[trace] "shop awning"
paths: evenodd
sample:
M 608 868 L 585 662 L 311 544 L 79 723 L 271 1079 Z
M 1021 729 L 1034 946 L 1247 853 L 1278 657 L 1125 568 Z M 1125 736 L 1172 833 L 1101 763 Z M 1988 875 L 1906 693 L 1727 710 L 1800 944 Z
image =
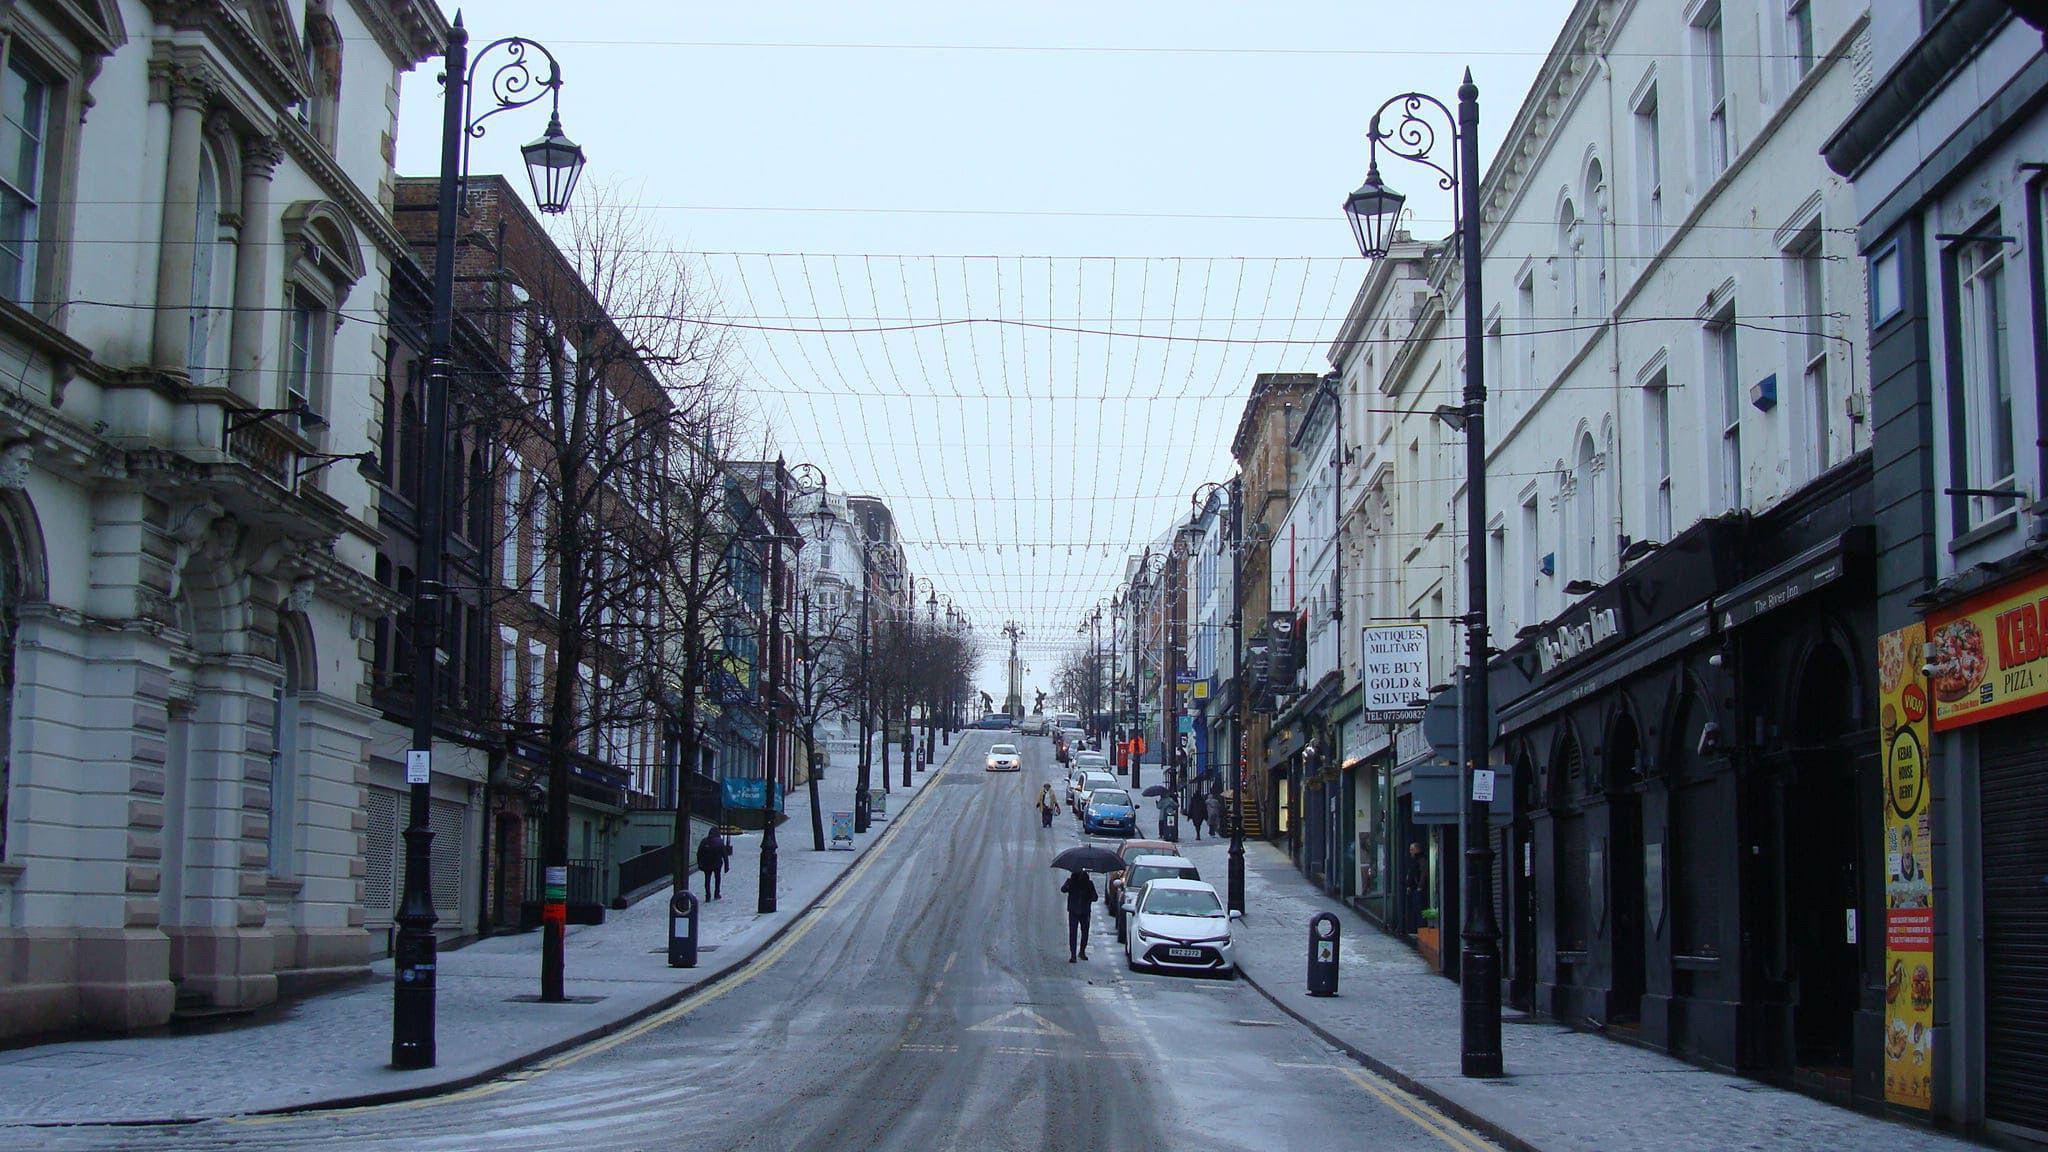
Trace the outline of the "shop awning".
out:
M 1499 735 L 1505 737 L 1694 646 L 1714 632 L 1713 602 L 1697 605 L 1611 652 L 1608 656 L 1566 680 L 1539 690 L 1498 708 Z
M 1841 578 L 1851 558 L 1870 554 L 1875 532 L 1871 526 L 1861 526 L 1809 549 L 1714 598 L 1715 615 L 1722 630 L 1731 629 L 1792 602 Z

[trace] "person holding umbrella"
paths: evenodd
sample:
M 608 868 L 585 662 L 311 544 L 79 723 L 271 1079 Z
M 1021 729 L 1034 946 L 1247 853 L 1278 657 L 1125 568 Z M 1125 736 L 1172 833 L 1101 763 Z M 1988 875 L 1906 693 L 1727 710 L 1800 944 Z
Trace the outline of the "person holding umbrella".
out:
M 1069 963 L 1087 958 L 1087 945 L 1092 906 L 1099 898 L 1099 893 L 1089 873 L 1113 871 L 1123 866 L 1123 862 L 1117 854 L 1091 844 L 1064 850 L 1054 858 L 1052 866 L 1069 871 L 1070 875 L 1060 889 L 1067 897 Z
M 1069 963 L 1077 962 L 1076 948 L 1080 959 L 1087 959 L 1087 946 L 1092 908 L 1100 895 L 1088 872 L 1076 869 L 1060 887 L 1067 897 Z

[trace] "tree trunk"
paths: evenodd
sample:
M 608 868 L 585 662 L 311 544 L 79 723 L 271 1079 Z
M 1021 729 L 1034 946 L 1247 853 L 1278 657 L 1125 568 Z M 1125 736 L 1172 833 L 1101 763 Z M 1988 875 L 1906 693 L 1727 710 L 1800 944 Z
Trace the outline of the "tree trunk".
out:
M 805 740 L 808 771 L 807 788 L 811 812 L 811 824 L 815 851 L 825 851 L 825 844 L 823 820 L 821 805 L 815 734 L 815 720 L 805 724 Z
M 697 694 L 703 675 L 702 664 L 701 623 L 698 600 L 702 544 L 701 533 L 693 527 L 683 633 L 684 646 L 680 746 L 676 785 L 676 810 L 672 834 L 671 865 L 673 893 L 688 891 L 692 868 L 692 803 L 690 784 L 701 755 L 697 725 Z

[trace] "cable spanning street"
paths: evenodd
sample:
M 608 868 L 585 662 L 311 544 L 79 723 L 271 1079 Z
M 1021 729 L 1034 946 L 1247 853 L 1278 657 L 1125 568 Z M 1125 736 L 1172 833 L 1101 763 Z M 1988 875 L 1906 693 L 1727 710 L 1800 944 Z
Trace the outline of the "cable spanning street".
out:
M 1069 966 L 1063 953 L 1061 896 L 1049 856 L 1079 839 L 1070 818 L 1041 830 L 1030 804 L 1041 782 L 1062 776 L 1047 740 L 1024 738 L 1022 773 L 982 773 L 986 747 L 1010 734 L 965 732 L 949 766 L 898 819 L 904 825 L 758 961 L 640 1024 L 526 1070 L 446 1097 L 366 1109 L 231 1119 L 168 1127 L 76 1127 L 5 1130 L 0 1146 L 51 1149 L 458 1149 L 832 1149 L 1327 1148 L 1331 1132 L 1372 1149 L 1479 1149 L 1491 1146 L 1338 1055 L 1240 981 L 1182 979 L 1126 972 L 1108 920 L 1097 911 L 1090 961 Z

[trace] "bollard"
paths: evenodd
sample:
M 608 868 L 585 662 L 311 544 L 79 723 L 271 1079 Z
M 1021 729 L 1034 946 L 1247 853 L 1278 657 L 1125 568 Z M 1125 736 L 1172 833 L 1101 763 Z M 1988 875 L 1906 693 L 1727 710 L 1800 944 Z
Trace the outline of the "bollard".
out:
M 675 893 L 669 905 L 669 931 L 668 962 L 670 967 L 695 968 L 698 960 L 698 936 L 699 902 L 692 893 L 685 889 Z
M 1338 961 L 1341 931 L 1340 923 L 1334 915 L 1326 912 L 1313 917 L 1310 923 L 1310 942 L 1307 977 L 1307 991 L 1310 996 L 1336 996 L 1338 989 Z

